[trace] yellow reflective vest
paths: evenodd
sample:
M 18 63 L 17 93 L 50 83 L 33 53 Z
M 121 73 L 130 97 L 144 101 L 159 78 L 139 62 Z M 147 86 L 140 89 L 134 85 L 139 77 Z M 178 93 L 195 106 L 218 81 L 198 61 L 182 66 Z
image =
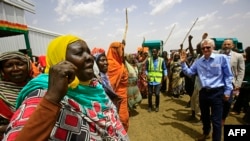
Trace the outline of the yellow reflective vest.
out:
M 163 74 L 162 64 L 163 62 L 163 58 L 159 57 L 158 58 L 158 63 L 156 68 L 154 68 L 154 64 L 153 59 L 151 56 L 149 59 L 148 57 L 148 73 L 150 80 L 148 81 L 152 82 L 156 82 L 161 83 L 162 78 Z

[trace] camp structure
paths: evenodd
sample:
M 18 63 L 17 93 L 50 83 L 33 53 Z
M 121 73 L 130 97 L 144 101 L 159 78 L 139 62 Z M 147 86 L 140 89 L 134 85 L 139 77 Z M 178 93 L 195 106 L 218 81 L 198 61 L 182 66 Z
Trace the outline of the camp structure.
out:
M 56 37 L 62 35 L 60 34 L 45 30 L 29 26 L 26 24 L 25 13 L 25 12 L 29 12 L 35 14 L 35 6 L 28 0 L 0 0 L 0 53 L 2 52 L 11 51 L 26 50 L 27 53 L 30 57 L 44 55 L 49 42 Z
M 30 2 L 26 0 L 1 0 L 0 3 L 0 37 L 7 37 L 12 36 L 23 35 L 23 39 L 25 42 L 26 48 L 28 51 L 28 55 L 32 56 L 32 54 L 30 50 L 30 47 L 28 35 L 28 27 L 27 27 L 24 14 L 25 12 L 26 11 L 34 13 L 35 12 L 34 5 Z

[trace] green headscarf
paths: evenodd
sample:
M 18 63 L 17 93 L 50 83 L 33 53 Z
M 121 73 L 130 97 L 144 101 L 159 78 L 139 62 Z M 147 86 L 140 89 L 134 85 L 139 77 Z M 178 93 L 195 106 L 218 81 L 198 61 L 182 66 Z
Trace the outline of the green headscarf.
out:
M 22 103 L 26 96 L 27 96 L 32 92 L 38 89 L 42 89 L 47 90 L 48 88 L 48 83 L 49 77 L 48 72 L 50 67 L 64 60 L 65 60 L 66 49 L 68 45 L 69 44 L 73 42 L 81 39 L 75 36 L 71 35 L 64 35 L 52 40 L 48 47 L 47 51 L 46 62 L 46 67 L 45 74 L 41 74 L 30 81 L 29 82 L 21 91 L 18 96 L 16 108 L 18 108 Z M 102 110 L 104 110 L 109 107 L 107 107 L 108 102 L 111 102 L 108 98 L 102 86 L 98 83 L 94 86 L 90 85 L 84 85 L 80 84 L 78 79 L 76 78 L 75 82 L 71 83 L 71 87 L 69 87 L 66 96 L 73 99 L 74 100 L 80 104 L 86 113 L 87 108 L 88 109 L 93 109 L 94 105 L 93 104 L 97 101 L 100 105 Z M 95 83 L 92 81 L 90 81 L 90 83 Z M 101 116 L 104 114 L 101 114 L 97 116 Z

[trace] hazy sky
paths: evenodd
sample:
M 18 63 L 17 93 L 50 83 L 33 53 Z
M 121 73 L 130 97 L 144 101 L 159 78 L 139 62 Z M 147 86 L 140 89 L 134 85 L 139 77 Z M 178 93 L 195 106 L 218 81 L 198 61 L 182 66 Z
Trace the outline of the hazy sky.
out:
M 168 51 L 171 49 L 178 49 L 190 29 L 198 17 L 198 20 L 190 33 L 193 37 L 193 45 L 195 46 L 201 39 L 202 34 L 206 32 L 208 33 L 209 37 L 234 37 L 243 43 L 244 48 L 250 45 L 250 0 L 30 0 L 34 3 L 36 13 L 27 13 L 26 15 L 27 25 L 62 34 L 74 34 L 85 40 L 91 49 L 94 47 L 101 47 L 107 50 L 111 42 L 116 41 L 121 41 L 125 31 L 126 16 L 125 15 L 125 9 L 128 8 L 128 27 L 125 52 L 135 52 L 142 44 L 144 36 L 146 40 L 164 40 L 164 50 Z M 184 43 L 184 49 L 189 45 L 186 39 Z

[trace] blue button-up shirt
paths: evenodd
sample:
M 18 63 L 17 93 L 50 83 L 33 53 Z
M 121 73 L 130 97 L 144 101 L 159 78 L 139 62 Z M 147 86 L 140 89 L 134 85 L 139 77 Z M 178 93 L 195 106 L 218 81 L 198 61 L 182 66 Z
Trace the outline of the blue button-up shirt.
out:
M 224 94 L 226 95 L 230 95 L 232 90 L 233 90 L 232 79 L 233 81 L 233 76 L 231 70 L 230 63 L 226 55 L 222 54 L 216 54 L 212 53 L 209 59 L 205 59 L 204 56 L 203 56 L 193 63 L 193 64 L 189 69 L 186 64 L 187 63 L 182 63 L 181 65 L 184 73 L 188 75 L 193 75 L 198 74 L 198 76 L 200 80 L 202 88 L 215 88 L 219 87 L 224 86 Z

